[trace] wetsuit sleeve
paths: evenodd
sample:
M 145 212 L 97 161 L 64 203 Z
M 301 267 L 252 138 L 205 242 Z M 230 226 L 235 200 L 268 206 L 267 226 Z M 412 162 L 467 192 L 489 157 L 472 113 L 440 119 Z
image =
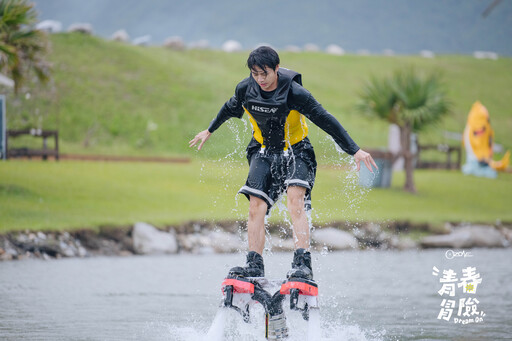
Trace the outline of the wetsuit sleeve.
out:
M 347 153 L 353 156 L 360 148 L 353 140 L 337 119 L 325 109 L 322 106 L 309 92 L 301 86 L 295 83 L 292 87 L 292 95 L 293 103 L 289 103 L 290 107 L 294 108 L 323 130 L 332 137 L 337 144 Z
M 244 112 L 243 107 L 243 101 L 245 92 L 247 88 L 245 80 L 238 84 L 235 90 L 235 94 L 224 104 L 215 118 L 211 122 L 208 129 L 209 132 L 212 133 L 220 127 L 224 122 L 233 117 L 242 118 Z

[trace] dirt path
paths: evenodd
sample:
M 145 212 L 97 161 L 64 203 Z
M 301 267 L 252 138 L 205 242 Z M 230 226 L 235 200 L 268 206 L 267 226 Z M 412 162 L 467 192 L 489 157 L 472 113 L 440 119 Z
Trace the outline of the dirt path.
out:
M 70 154 L 60 154 L 60 160 L 73 160 L 96 161 L 117 161 L 140 162 L 152 162 L 175 163 L 186 163 L 190 162 L 190 158 L 182 157 L 158 157 L 150 156 L 146 157 L 142 156 L 128 156 L 106 155 L 92 155 Z
M 173 163 L 188 163 L 191 161 L 190 158 L 184 157 L 160 157 L 150 156 L 146 157 L 142 156 L 129 156 L 107 155 L 96 155 L 74 154 L 59 154 L 59 160 L 68 160 L 91 161 L 104 161 L 127 162 L 150 162 Z M 38 156 L 28 157 L 25 156 L 23 157 L 10 158 L 10 159 L 39 160 L 42 158 Z M 48 159 L 55 159 L 51 155 Z

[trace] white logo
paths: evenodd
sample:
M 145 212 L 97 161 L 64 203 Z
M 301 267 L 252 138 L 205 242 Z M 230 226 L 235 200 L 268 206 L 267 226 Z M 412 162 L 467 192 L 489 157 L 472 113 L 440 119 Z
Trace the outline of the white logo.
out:
M 266 113 L 272 113 L 272 114 L 277 112 L 278 108 L 277 107 L 271 108 L 263 107 L 252 105 L 251 109 L 255 111 Z
M 445 254 L 445 257 L 448 259 L 452 259 L 456 257 L 464 257 L 464 258 L 474 256 L 470 253 L 472 252 L 466 252 L 465 250 L 459 251 L 447 250 Z

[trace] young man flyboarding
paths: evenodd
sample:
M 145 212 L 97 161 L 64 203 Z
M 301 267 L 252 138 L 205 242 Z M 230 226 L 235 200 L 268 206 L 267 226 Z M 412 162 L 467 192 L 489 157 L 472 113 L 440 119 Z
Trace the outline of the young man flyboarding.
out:
M 208 129 L 200 132 L 188 143 L 190 147 L 197 145 L 199 151 L 215 130 L 232 117 L 242 118 L 244 113 L 248 116 L 253 128 L 253 136 L 247 148 L 247 156 L 250 167 L 246 183 L 240 190 L 249 200 L 248 235 L 249 251 L 245 267 L 235 267 L 230 270 L 230 275 L 245 277 L 264 277 L 264 265 L 262 255 L 265 242 L 265 233 L 264 220 L 267 213 L 282 193 L 286 192 L 288 210 L 292 219 L 295 250 L 291 269 L 286 277 L 313 280 L 310 249 L 310 234 L 306 211 L 311 208 L 311 193 L 314 183 L 317 165 L 312 145 L 307 137 L 308 131 L 305 117 L 327 132 L 343 150 L 354 157 L 358 171 L 362 160 L 371 172 L 373 166 L 377 167 L 370 154 L 360 149 L 333 115 L 327 112 L 301 84 L 301 74 L 281 67 L 277 51 L 264 45 L 251 52 L 247 61 L 251 76 L 241 81 L 237 86 L 234 94 L 223 106 L 216 117 L 211 122 Z

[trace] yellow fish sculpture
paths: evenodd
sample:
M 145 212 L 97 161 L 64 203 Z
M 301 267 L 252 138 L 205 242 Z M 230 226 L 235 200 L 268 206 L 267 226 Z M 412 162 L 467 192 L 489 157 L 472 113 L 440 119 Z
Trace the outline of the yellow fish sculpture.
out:
M 508 167 L 511 152 L 507 151 L 502 160 L 498 161 L 492 160 L 493 150 L 494 132 L 490 124 L 490 119 L 488 111 L 485 106 L 483 106 L 481 102 L 477 101 L 473 105 L 469 113 L 467 123 L 464 131 L 463 140 L 466 153 L 466 162 L 462 168 L 463 173 L 478 176 L 493 178 L 497 177 L 497 171 L 504 171 Z

